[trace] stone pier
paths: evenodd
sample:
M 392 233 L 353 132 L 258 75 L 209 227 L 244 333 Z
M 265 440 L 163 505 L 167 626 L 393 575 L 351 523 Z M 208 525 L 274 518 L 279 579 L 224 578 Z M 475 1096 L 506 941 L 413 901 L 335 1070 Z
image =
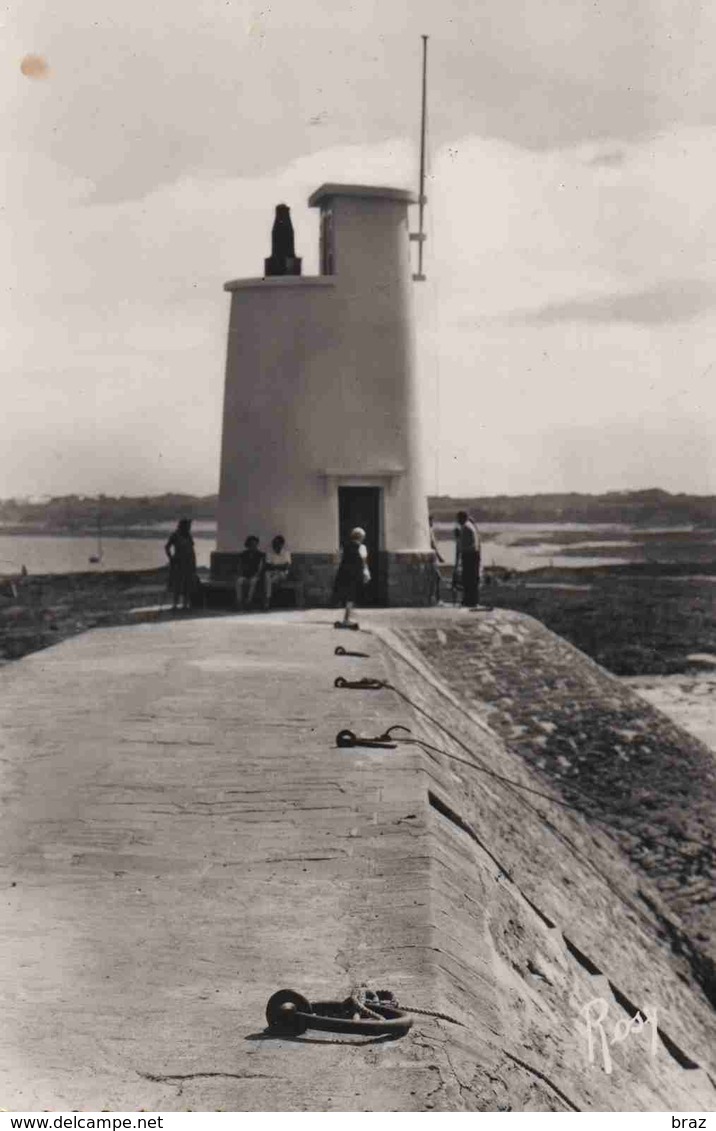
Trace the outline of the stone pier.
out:
M 716 1096 L 716 1028 L 708 981 L 708 956 L 698 946 L 706 920 L 671 896 L 657 869 L 641 863 L 606 809 L 580 810 L 567 786 L 590 775 L 570 768 L 566 739 L 574 740 L 574 761 L 608 758 L 608 746 L 642 759 L 662 745 L 666 761 L 681 759 L 706 799 L 712 787 L 698 745 L 539 624 L 515 613 L 444 610 L 381 610 L 361 615 L 362 632 L 337 632 L 328 611 L 167 620 L 87 633 L 0 669 L 2 725 L 2 1023 L 0 1069 L 4 1107 L 11 1110 L 427 1111 L 712 1110 Z M 343 997 L 358 985 L 392 989 L 407 1006 L 447 1014 L 453 1021 L 418 1013 L 413 1031 L 401 1039 L 280 1037 L 265 1031 L 264 1007 L 272 992 L 288 986 L 314 999 Z M 374 737 L 396 723 L 427 744 L 398 743 L 393 749 L 337 748 L 338 730 Z M 612 1072 L 598 1055 L 590 1064 L 584 1008 L 598 998 L 604 1003 Z M 613 1042 L 637 1008 L 658 1017 L 653 1047 L 648 1027 Z M 335 688 L 338 676 L 385 680 L 379 691 Z M 660 835 L 661 812 L 652 806 L 648 823 Z M 369 658 L 335 656 L 337 643 Z M 700 809 L 686 805 L 697 838 Z

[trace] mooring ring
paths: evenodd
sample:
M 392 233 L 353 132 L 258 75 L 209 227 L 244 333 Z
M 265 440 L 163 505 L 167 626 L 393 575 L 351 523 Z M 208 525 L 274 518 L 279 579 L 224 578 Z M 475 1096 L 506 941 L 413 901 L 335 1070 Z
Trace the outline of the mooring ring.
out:
M 412 1027 L 413 1019 L 409 1014 L 383 1001 L 371 1001 L 371 1011 L 383 1015 L 379 1018 L 355 1016 L 359 1011 L 353 998 L 342 1001 L 329 1001 L 312 1003 L 300 993 L 290 990 L 280 990 L 271 996 L 266 1006 L 266 1018 L 270 1029 L 292 1035 L 300 1035 L 309 1028 L 321 1031 L 377 1036 L 382 1035 L 404 1035 Z

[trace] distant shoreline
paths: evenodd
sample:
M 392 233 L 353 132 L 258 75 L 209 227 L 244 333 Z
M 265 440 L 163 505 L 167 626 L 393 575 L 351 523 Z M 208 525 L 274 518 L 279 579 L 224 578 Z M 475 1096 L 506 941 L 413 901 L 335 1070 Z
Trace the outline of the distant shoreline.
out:
M 17 537 L 87 538 L 96 541 L 98 537 L 98 528 L 43 527 L 16 525 L 0 525 L 0 536 Z M 168 525 L 162 529 L 147 527 L 101 527 L 101 534 L 103 538 L 167 539 L 173 527 Z M 216 539 L 216 529 L 206 530 L 192 528 L 192 534 L 195 539 Z
M 659 487 L 588 494 L 580 492 L 554 492 L 530 494 L 482 496 L 470 495 L 432 495 L 426 499 L 428 509 L 437 522 L 453 524 L 458 510 L 470 511 L 479 523 L 628 524 L 634 526 L 679 526 L 710 527 L 716 525 L 716 495 L 674 494 Z M 4 532 L 89 535 L 99 527 L 116 530 L 118 537 L 153 536 L 137 532 L 156 525 L 174 524 L 182 516 L 192 519 L 195 524 L 216 524 L 218 510 L 218 494 L 202 496 L 175 492 L 149 496 L 65 495 L 33 500 L 25 498 L 0 499 L 0 523 L 7 523 Z
M 617 528 L 631 531 L 635 535 L 664 531 L 674 534 L 692 534 L 707 533 L 714 529 L 714 523 L 703 523 L 695 524 L 687 520 L 675 521 L 663 526 L 659 524 L 652 527 L 627 521 L 595 522 L 584 521 L 576 522 L 571 519 L 545 521 L 537 516 L 531 518 L 478 520 L 478 527 L 483 527 L 487 531 L 496 526 L 512 528 L 522 526 L 543 530 L 549 527 L 554 528 L 554 533 L 563 536 L 562 530 L 586 531 L 609 530 Z M 83 526 L 20 524 L 0 524 L 0 536 L 35 537 L 64 537 L 97 539 L 98 535 L 109 538 L 167 538 L 174 528 L 175 523 L 167 522 L 154 526 L 131 526 L 121 525 Z M 435 524 L 435 534 L 438 541 L 449 543 L 454 540 L 452 523 L 438 519 Z M 217 525 L 208 526 L 209 520 L 197 520 L 208 525 L 203 528 L 196 521 L 192 527 L 193 538 L 215 539 L 217 535 Z

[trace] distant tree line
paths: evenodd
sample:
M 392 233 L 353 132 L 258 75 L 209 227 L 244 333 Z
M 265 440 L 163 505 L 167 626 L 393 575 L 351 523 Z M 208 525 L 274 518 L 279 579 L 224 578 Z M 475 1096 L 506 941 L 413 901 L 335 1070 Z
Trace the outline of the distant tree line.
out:
M 610 523 L 621 523 L 637 525 L 713 525 L 716 521 L 716 496 L 699 496 L 683 494 L 673 494 L 657 488 L 637 491 L 611 492 L 595 495 L 577 493 L 455 498 L 444 496 L 430 498 L 430 509 L 436 520 L 453 520 L 456 509 L 464 509 L 470 512 L 476 520 L 486 522 Z
M 0 522 L 6 525 L 68 531 L 95 529 L 100 522 L 103 527 L 125 528 L 135 526 L 145 526 L 160 522 L 175 521 L 181 517 L 208 520 L 216 519 L 217 495 L 198 497 L 192 495 L 168 493 L 160 496 L 118 497 L 103 495 L 95 497 L 73 495 L 59 496 L 38 502 L 19 499 L 0 500 Z
M 576 493 L 515 496 L 466 497 L 436 496 L 429 500 L 430 511 L 438 521 L 453 521 L 457 509 L 466 509 L 481 522 L 626 523 L 642 525 L 675 524 L 714 525 L 716 521 L 716 497 L 669 493 L 659 489 L 590 495 Z M 216 520 L 218 498 L 216 494 L 198 497 L 186 494 L 167 493 L 159 496 L 128 497 L 67 495 L 36 502 L 20 499 L 0 500 L 0 524 L 46 530 L 77 531 L 95 529 L 98 523 L 107 528 L 124 528 L 173 521 L 181 517 L 209 521 Z

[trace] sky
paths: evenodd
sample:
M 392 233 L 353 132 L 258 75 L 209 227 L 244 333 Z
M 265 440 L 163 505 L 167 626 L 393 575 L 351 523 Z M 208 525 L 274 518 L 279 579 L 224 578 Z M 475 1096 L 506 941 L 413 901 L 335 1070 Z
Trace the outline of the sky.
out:
M 276 0 L 269 7 L 249 0 L 63 0 L 12 0 L 3 7 L 0 146 L 5 190 L 0 217 L 6 269 L 0 295 L 3 438 L 0 454 L 0 495 L 207 493 L 217 490 L 228 308 L 224 280 L 261 274 L 276 202 L 289 203 L 305 274 L 317 270 L 317 218 L 306 198 L 324 180 L 417 187 L 421 33 L 430 35 L 426 282 L 414 286 L 430 492 L 477 495 L 660 488 L 701 494 L 716 492 L 716 210 L 713 187 L 716 146 L 716 7 L 696 0 L 431 0 Z

